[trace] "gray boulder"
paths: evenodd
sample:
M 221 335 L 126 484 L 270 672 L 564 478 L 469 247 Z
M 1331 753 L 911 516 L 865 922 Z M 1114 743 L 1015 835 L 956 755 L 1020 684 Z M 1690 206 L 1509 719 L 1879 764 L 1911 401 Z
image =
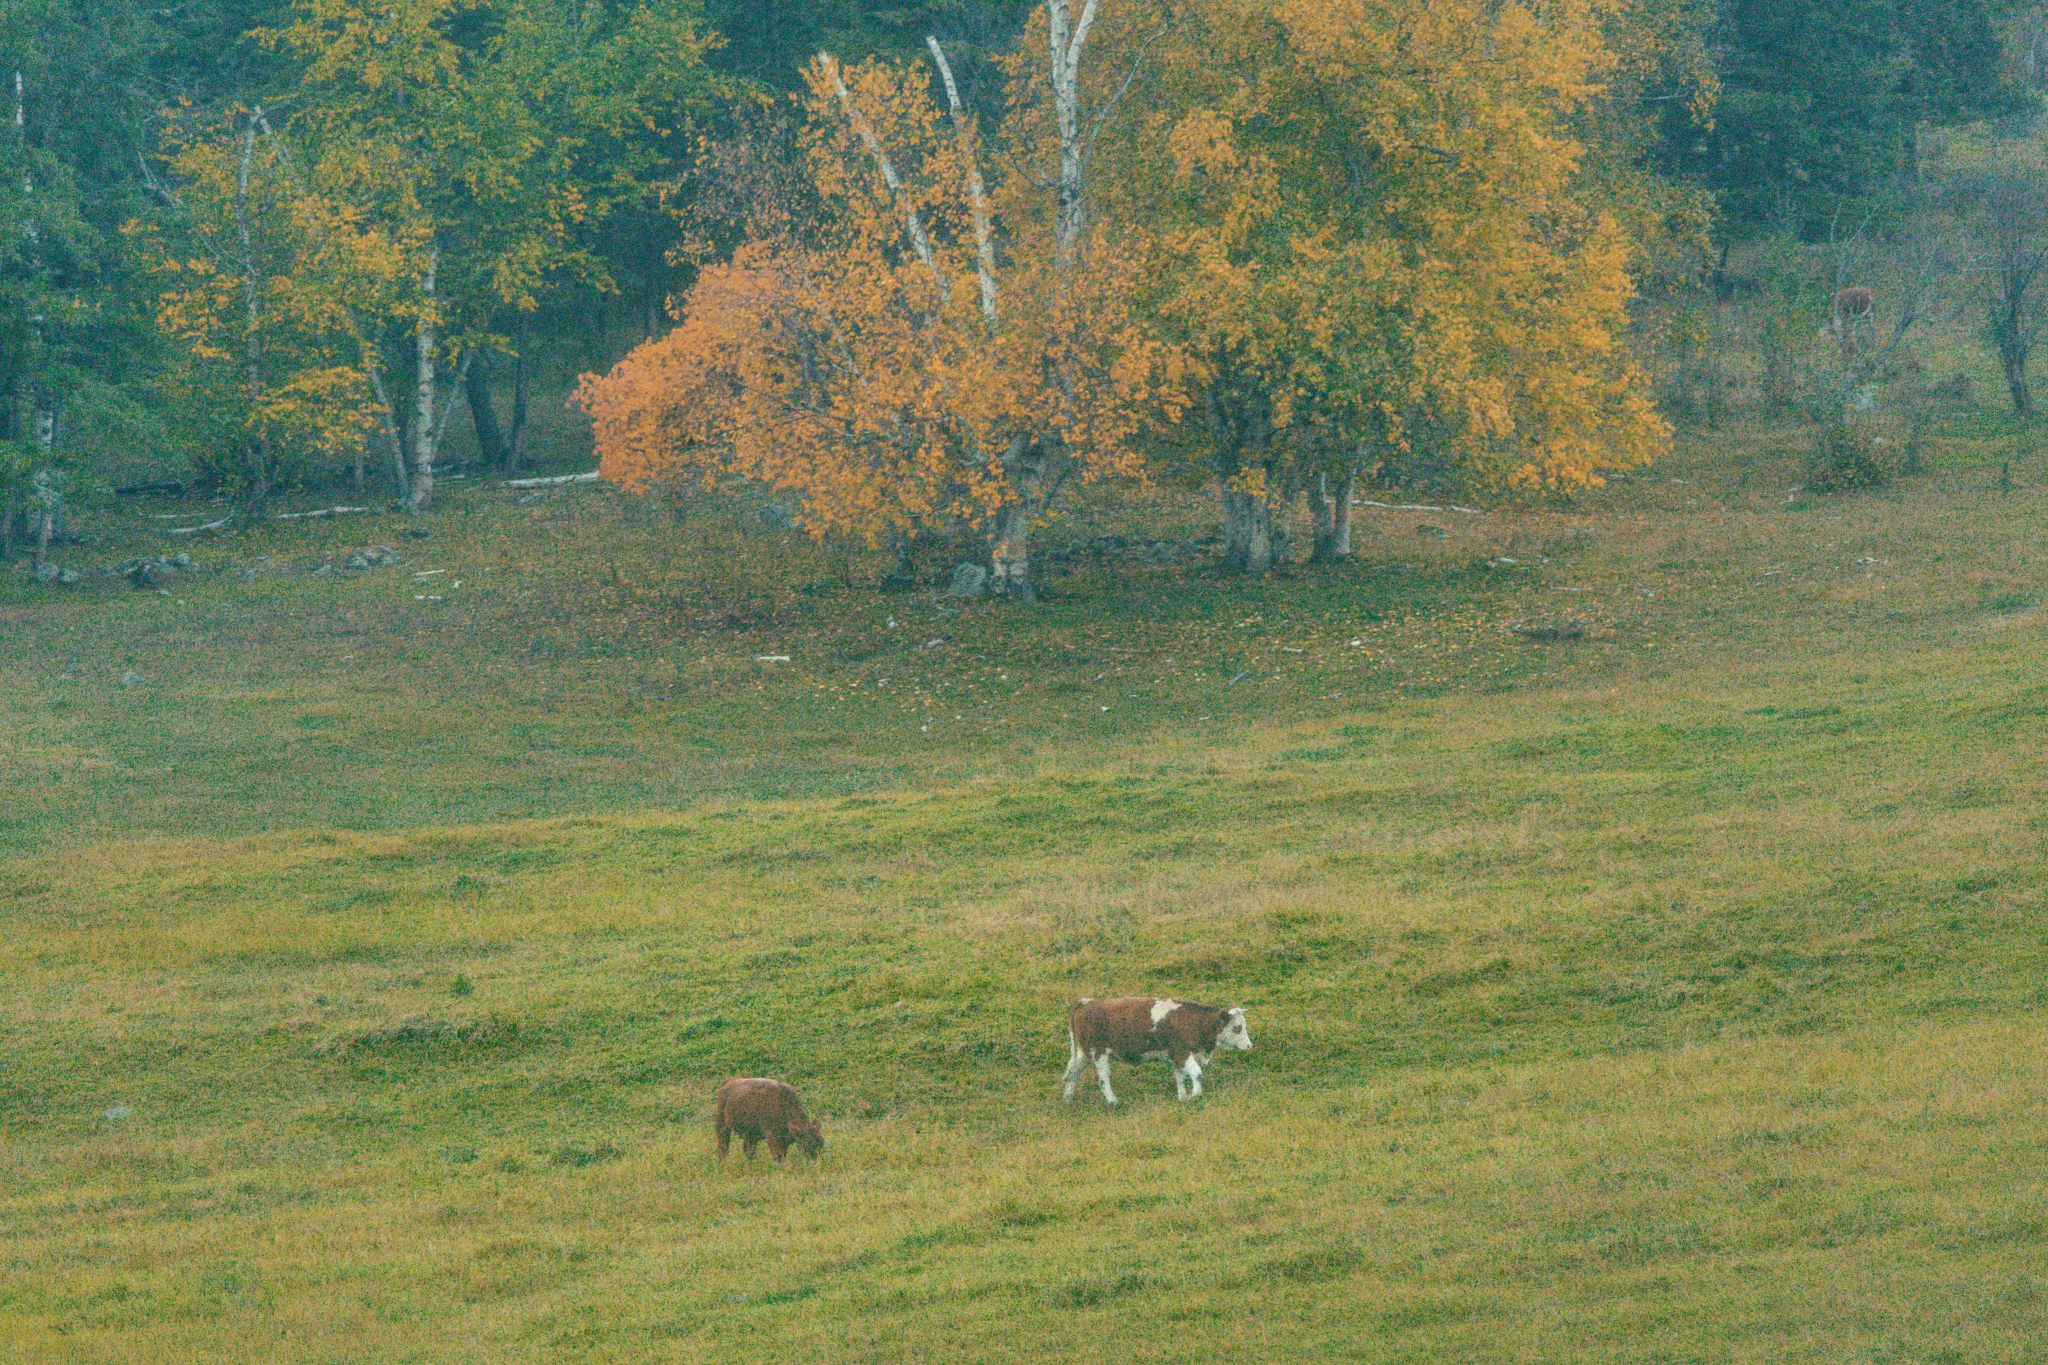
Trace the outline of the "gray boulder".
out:
M 954 570 L 948 590 L 948 597 L 972 598 L 983 595 L 987 587 L 988 570 L 980 565 L 969 563 L 962 563 Z

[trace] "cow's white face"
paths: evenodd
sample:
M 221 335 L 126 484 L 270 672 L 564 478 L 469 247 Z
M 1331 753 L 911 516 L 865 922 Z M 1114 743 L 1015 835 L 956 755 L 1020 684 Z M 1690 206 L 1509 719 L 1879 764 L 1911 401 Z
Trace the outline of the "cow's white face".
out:
M 1233 1049 L 1250 1050 L 1252 1045 L 1243 1008 L 1234 1007 L 1228 1011 L 1227 1021 L 1219 1033 L 1216 1042 L 1217 1050 Z

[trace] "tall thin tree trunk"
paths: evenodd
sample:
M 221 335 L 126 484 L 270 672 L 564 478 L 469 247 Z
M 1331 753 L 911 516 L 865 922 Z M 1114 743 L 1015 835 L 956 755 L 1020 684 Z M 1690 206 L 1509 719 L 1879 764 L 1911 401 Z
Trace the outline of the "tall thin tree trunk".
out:
M 936 38 L 928 35 L 927 43 L 943 81 L 956 138 L 965 165 L 966 186 L 977 240 L 977 270 L 984 321 L 992 330 L 996 321 L 998 295 L 995 279 L 995 257 L 993 247 L 992 208 L 980 170 L 977 141 L 960 99 L 952 71 Z
M 1063 291 L 1078 256 L 1081 239 L 1087 222 L 1083 175 L 1086 153 L 1079 127 L 1078 70 L 1088 34 L 1096 12 L 1096 0 L 1084 0 L 1079 18 L 1070 21 L 1069 0 L 1049 0 L 1048 9 L 1052 85 L 1060 145 L 1054 244 L 1055 288 Z
M 404 505 L 410 502 L 410 491 L 406 465 L 406 446 L 388 390 L 383 378 L 381 364 L 373 361 L 371 348 L 367 343 L 362 347 L 365 364 L 378 404 L 378 416 L 391 461 L 397 503 Z M 380 346 L 375 353 L 382 355 Z
M 51 463 L 57 436 L 57 401 L 51 386 L 36 377 L 47 361 L 47 311 L 40 297 L 32 296 L 27 310 L 29 354 L 22 357 L 16 379 L 19 401 L 16 420 L 27 425 L 39 463 L 30 476 L 40 514 L 40 529 L 34 553 L 34 568 L 41 571 L 61 496 L 60 474 Z M 44 263 L 40 251 L 40 227 L 34 212 L 35 184 L 25 159 L 21 185 L 22 199 L 31 211 L 19 227 L 25 244 L 33 287 L 40 293 Z M 26 141 L 24 73 L 17 69 L 13 74 L 13 121 L 17 143 Z
M 407 511 L 421 511 L 430 507 L 435 488 L 435 456 L 436 452 L 435 391 L 438 340 L 436 282 L 438 249 L 430 249 L 426 271 L 422 281 L 422 306 L 416 341 L 414 458 L 412 487 L 407 502 Z
M 1030 531 L 1032 511 L 1020 500 L 1004 506 L 997 516 L 991 543 L 991 594 L 1024 605 L 1034 604 L 1036 600 L 1030 561 Z
M 245 402 L 248 414 L 244 450 L 251 508 L 260 511 L 270 499 L 268 453 L 261 410 L 263 399 L 261 308 L 258 267 L 255 259 L 249 200 L 249 188 L 255 141 L 263 113 L 260 104 L 247 118 L 237 172 L 233 209 L 241 258 L 241 284 L 245 302 L 244 365 Z
M 2026 358 L 2024 354 L 2014 355 L 2001 356 L 2003 370 L 2016 415 L 2023 417 L 2032 416 L 2031 394 L 2026 372 Z
M 508 444 L 507 473 L 514 473 L 519 469 L 527 420 L 528 374 L 527 347 L 530 343 L 530 331 L 522 332 L 522 346 L 514 364 L 511 428 Z
M 503 470 L 510 466 L 509 447 L 491 401 L 488 379 L 496 364 L 486 355 L 481 363 L 472 362 L 465 375 L 464 389 L 478 443 L 480 460 L 486 467 Z

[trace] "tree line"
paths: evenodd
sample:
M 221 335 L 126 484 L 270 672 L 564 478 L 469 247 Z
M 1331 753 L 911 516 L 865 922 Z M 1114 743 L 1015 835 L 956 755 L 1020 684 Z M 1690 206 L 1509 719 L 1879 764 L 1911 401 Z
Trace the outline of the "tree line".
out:
M 884 7 L 858 0 L 217 0 L 168 11 L 125 0 L 0 0 L 0 200 L 0 539 L 47 535 L 66 502 L 105 492 L 125 452 L 161 451 L 253 510 L 290 485 L 342 480 L 413 509 L 431 508 L 450 414 L 466 404 L 484 462 L 508 470 L 524 458 L 532 360 L 609 312 L 638 317 L 643 343 L 579 388 L 608 478 L 638 488 L 678 479 L 747 480 L 780 490 L 809 530 L 884 543 L 964 529 L 985 537 L 997 591 L 1031 599 L 1031 527 L 1067 488 L 1145 470 L 1214 481 L 1231 563 L 1256 572 L 1286 555 L 1287 510 L 1307 505 L 1315 558 L 1347 554 L 1352 492 L 1363 483 L 1507 498 L 1568 491 L 1655 456 L 1667 428 L 1626 342 L 1630 302 L 1646 271 L 1711 267 L 1732 241 L 1767 231 L 1815 234 L 1885 208 L 1930 126 L 2031 114 L 2031 79 L 2001 0 L 1442 0 L 1077 0 Z

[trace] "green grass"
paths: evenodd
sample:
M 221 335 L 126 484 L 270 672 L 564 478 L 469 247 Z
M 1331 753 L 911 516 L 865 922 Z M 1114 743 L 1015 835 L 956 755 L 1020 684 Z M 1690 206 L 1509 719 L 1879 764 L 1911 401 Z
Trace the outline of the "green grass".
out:
M 170 596 L 0 588 L 0 743 L 9 773 L 0 952 L 0 1341 L 33 1362 L 906 1360 L 2035 1361 L 2048 1331 L 2048 1191 L 2038 1172 L 2048 1091 L 2041 599 L 2048 544 L 2040 492 L 1957 449 L 1927 478 L 1876 498 L 1787 502 L 1788 469 L 1698 451 L 1570 510 L 1479 518 L 1374 512 L 1353 566 L 1247 585 L 1179 565 L 1077 563 L 1036 613 L 875 593 L 876 562 L 787 539 L 737 508 L 670 514 L 587 490 L 528 506 L 476 489 L 410 539 L 396 519 L 314 526 L 201 551 L 257 574 L 195 576 Z M 1123 1110 L 1057 1100 L 1067 1000 L 1130 990 L 1246 1005 L 1256 1048 L 1220 1059 L 1201 1103 L 1176 1106 L 1163 1066 L 1118 1074 Z M 715 1163 L 705 1113 L 720 1078 L 767 1071 L 801 1086 L 830 1143 L 819 1166 Z M 1163 514 L 1199 535 L 1203 510 L 1165 495 L 1106 505 L 1052 546 Z M 360 542 L 404 545 L 398 569 L 314 577 L 320 557 Z M 1582 638 L 1533 644 L 1515 626 L 1569 616 Z

